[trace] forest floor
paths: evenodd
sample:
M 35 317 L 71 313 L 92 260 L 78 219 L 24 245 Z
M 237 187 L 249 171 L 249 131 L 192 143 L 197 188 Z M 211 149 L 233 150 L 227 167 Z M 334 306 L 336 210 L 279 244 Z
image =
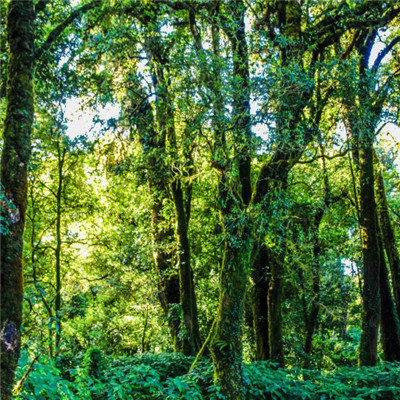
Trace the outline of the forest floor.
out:
M 174 353 L 146 354 L 114 358 L 107 356 L 97 349 L 93 349 L 79 356 L 69 354 L 61 355 L 55 360 L 43 356 L 36 362 L 26 378 L 26 372 L 30 365 L 28 353 L 22 355 L 17 379 L 21 380 L 25 374 L 24 384 L 15 398 L 20 400 L 24 399 L 47 400 L 90 400 L 120 400 L 131 399 L 162 400 L 212 400 L 223 399 L 218 388 L 214 383 L 212 363 L 205 359 L 199 361 L 191 372 L 188 372 L 193 362 L 193 358 Z M 393 400 L 400 399 L 400 363 L 381 363 L 375 367 L 343 367 L 327 372 L 312 369 L 308 370 L 296 368 L 281 369 L 269 362 L 255 362 L 244 366 L 244 391 L 246 400 L 280 399 L 291 400 L 358 399 L 378 399 Z

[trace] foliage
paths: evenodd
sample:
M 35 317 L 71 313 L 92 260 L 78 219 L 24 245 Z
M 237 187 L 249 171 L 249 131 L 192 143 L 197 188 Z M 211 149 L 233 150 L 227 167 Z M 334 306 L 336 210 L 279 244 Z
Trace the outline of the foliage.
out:
M 362 227 L 360 155 L 367 141 L 376 158 L 369 169 L 383 178 L 389 224 L 392 228 L 391 243 L 370 259 L 387 262 L 388 304 L 400 310 L 400 267 L 393 264 L 400 234 L 399 134 L 399 8 L 395 1 L 191 1 L 35 1 L 35 116 L 31 142 L 26 144 L 29 189 L 23 236 L 23 265 L 24 279 L 22 341 L 24 351 L 17 375 L 21 380 L 38 354 L 18 399 L 222 399 L 225 390 L 221 370 L 231 373 L 228 384 L 247 399 L 389 399 L 397 397 L 399 364 L 380 363 L 377 367 L 356 369 L 365 317 L 365 231 Z M 0 183 L 0 233 L 11 240 L 9 225 L 20 217 L 11 197 L 7 198 Z M 8 49 L 5 2 L 0 4 L 0 62 L 1 89 L 6 86 Z M 4 90 L 0 90 L 0 129 L 4 129 L 9 109 Z M 388 357 L 383 327 L 376 354 L 380 361 Z M 180 353 L 195 355 L 206 337 L 209 341 L 193 371 L 188 372 L 195 358 Z M 71 105 L 78 107 L 86 128 L 70 112 Z M 400 345 L 399 321 L 395 317 L 393 331 Z M 372 189 L 366 199 L 374 200 L 373 179 L 367 179 Z M 385 236 L 380 221 L 373 234 Z M 371 282 L 384 281 L 376 275 Z M 215 366 L 207 359 L 212 354 Z
M 149 353 L 135 356 L 114 359 L 100 355 L 99 350 L 91 349 L 82 360 L 92 357 L 105 361 L 103 373 L 95 377 L 91 368 L 86 362 L 81 360 L 69 369 L 70 379 L 63 379 L 60 370 L 56 368 L 53 361 L 42 356 L 27 379 L 17 399 L 75 399 L 87 400 L 91 399 L 120 400 L 128 399 L 211 400 L 221 399 L 218 394 L 218 387 L 213 386 L 211 362 L 201 359 L 192 372 L 187 373 L 194 358 L 172 353 L 153 354 Z M 282 399 L 293 400 L 350 399 L 348 400 L 377 399 L 393 400 L 400 394 L 400 363 L 381 363 L 375 367 L 341 367 L 329 372 L 298 369 L 279 369 L 276 364 L 269 362 L 256 362 L 245 365 L 244 376 L 245 397 L 249 400 L 277 400 Z M 28 353 L 24 352 L 20 362 L 19 376 L 26 370 L 28 363 Z

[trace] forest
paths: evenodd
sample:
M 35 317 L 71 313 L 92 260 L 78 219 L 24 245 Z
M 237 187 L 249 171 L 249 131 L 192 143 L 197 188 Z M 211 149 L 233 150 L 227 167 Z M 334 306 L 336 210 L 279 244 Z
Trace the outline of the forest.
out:
M 255 400 L 400 399 L 400 3 L 396 0 L 5 0 L 0 3 L 0 125 L 1 175 L 0 184 L 1 318 L 1 400 Z

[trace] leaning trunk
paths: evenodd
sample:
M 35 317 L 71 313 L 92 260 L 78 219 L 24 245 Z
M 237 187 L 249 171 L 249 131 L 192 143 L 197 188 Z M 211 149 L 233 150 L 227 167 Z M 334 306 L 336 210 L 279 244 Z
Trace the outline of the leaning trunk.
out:
M 4 140 L 1 164 L 1 181 L 8 203 L 3 211 L 5 219 L 9 224 L 7 228 L 10 232 L 2 232 L 1 237 L 1 375 L 2 400 L 11 398 L 11 390 L 20 351 L 20 329 L 22 317 L 22 303 L 23 285 L 22 262 L 23 235 L 27 202 L 27 170 L 30 154 L 31 134 L 34 112 L 33 83 L 34 59 L 34 21 L 33 0 L 24 1 L 14 0 L 9 3 L 8 10 L 8 33 L 9 53 L 6 118 L 3 136 Z

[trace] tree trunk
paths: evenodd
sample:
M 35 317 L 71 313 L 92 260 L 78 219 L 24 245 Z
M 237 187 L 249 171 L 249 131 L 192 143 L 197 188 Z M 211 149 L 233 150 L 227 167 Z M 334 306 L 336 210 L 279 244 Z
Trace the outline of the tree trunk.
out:
M 211 344 L 211 352 L 214 365 L 215 380 L 221 387 L 221 392 L 227 399 L 236 400 L 243 400 L 242 340 L 243 304 L 247 278 L 247 268 L 250 260 L 249 247 L 250 242 L 248 228 L 249 222 L 245 222 L 240 216 L 233 221 L 231 211 L 225 221 L 226 237 L 223 264 L 221 269 L 219 302 L 215 329 Z
M 318 317 L 320 306 L 320 260 L 321 246 L 319 236 L 319 230 L 322 219 L 324 215 L 324 207 L 319 207 L 314 218 L 314 222 L 312 226 L 313 251 L 312 270 L 313 281 L 312 286 L 312 297 L 310 307 L 310 312 L 307 318 L 306 331 L 304 350 L 306 355 L 310 356 L 312 352 L 312 341 L 314 333 L 318 323 Z M 327 205 L 329 202 L 329 187 L 327 183 L 325 183 L 327 192 L 325 202 Z M 309 356 L 306 360 L 304 367 L 309 368 Z M 325 174 L 325 166 L 323 166 L 324 170 L 324 176 Z
M 141 137 L 144 152 L 147 156 L 148 176 L 148 182 L 152 199 L 152 231 L 154 251 L 153 256 L 158 276 L 159 296 L 160 302 L 167 318 L 174 345 L 174 351 L 181 351 L 187 355 L 195 355 L 201 346 L 199 330 L 193 272 L 191 268 L 190 251 L 190 244 L 188 235 L 189 209 L 188 205 L 184 198 L 179 175 L 175 176 L 172 182 L 165 164 L 167 139 L 172 150 L 176 151 L 173 109 L 168 91 L 168 82 L 164 75 L 163 66 L 158 65 L 159 50 L 149 45 L 149 50 L 153 64 L 153 80 L 157 94 L 156 100 L 157 126 L 156 130 L 151 104 L 146 100 L 132 98 L 133 103 L 139 102 L 140 110 L 140 115 L 135 117 L 144 133 Z M 173 241 L 174 232 L 172 228 L 162 215 L 163 203 L 169 196 L 170 189 L 175 208 L 176 222 L 176 235 L 178 243 L 178 249 L 174 258 L 170 248 Z M 179 265 L 179 274 L 172 273 L 174 259 Z M 138 105 L 133 104 L 133 110 Z
M 359 120 L 355 126 L 359 126 L 358 130 L 352 136 L 358 138 L 359 161 L 360 197 L 359 205 L 363 259 L 364 264 L 363 275 L 364 279 L 363 286 L 363 307 L 362 330 L 360 348 L 360 365 L 375 365 L 377 361 L 377 353 L 378 333 L 380 317 L 380 272 L 379 229 L 377 218 L 377 210 L 374 186 L 374 151 L 373 147 L 374 133 L 377 121 L 376 114 L 371 106 L 371 91 L 373 87 L 373 82 L 368 72 L 368 64 L 371 51 L 376 35 L 376 30 L 367 30 L 363 39 L 358 45 L 358 50 L 360 55 L 359 68 L 359 101 L 360 105 L 359 114 Z
M 269 332 L 268 336 L 270 349 L 270 359 L 278 363 L 282 368 L 284 365 L 283 345 L 282 332 L 282 314 L 281 310 L 282 300 L 282 296 L 283 262 L 271 253 L 269 258 L 270 260 L 271 280 L 268 295 Z
M 57 143 L 58 161 L 58 184 L 56 196 L 56 246 L 55 250 L 56 268 L 56 284 L 55 307 L 55 313 L 57 320 L 57 324 L 55 346 L 55 353 L 58 353 L 60 344 L 62 324 L 61 305 L 62 300 L 61 293 L 61 288 L 62 284 L 61 279 L 61 255 L 62 247 L 61 228 L 62 206 L 63 182 L 64 174 L 63 169 L 66 151 L 66 149 L 61 150 L 60 145 L 60 138 Z
M 7 104 L 4 132 L 4 144 L 1 162 L 1 181 L 4 188 L 4 194 L 13 207 L 6 206 L 4 212 L 5 220 L 9 222 L 9 232 L 1 233 L 1 386 L 2 400 L 10 399 L 13 380 L 20 352 L 20 330 L 22 315 L 22 304 L 23 284 L 22 259 L 23 235 L 27 202 L 27 171 L 30 154 L 31 132 L 34 114 L 33 80 L 34 62 L 34 20 L 33 1 L 12 0 L 8 6 L 8 25 L 9 61 L 8 65 Z
M 268 300 L 268 295 L 270 283 L 269 257 L 267 246 L 263 244 L 259 250 L 254 246 L 253 250 L 256 254 L 252 256 L 252 278 L 253 282 L 252 295 L 253 318 L 256 353 L 255 359 L 258 361 L 262 361 L 270 359 L 269 338 L 269 323 Z
M 400 361 L 400 327 L 396 308 L 391 293 L 388 274 L 384 255 L 382 238 L 379 234 L 379 248 L 380 252 L 379 256 L 380 266 L 379 276 L 380 290 L 381 320 L 381 341 L 383 349 L 385 361 Z
M 261 205 L 266 215 L 271 219 L 271 211 L 269 207 L 276 193 L 283 194 L 286 188 L 288 173 L 300 157 L 310 138 L 305 135 L 299 136 L 298 124 L 303 116 L 302 111 L 306 104 L 306 100 L 312 95 L 312 91 L 299 91 L 298 84 L 282 79 L 281 86 L 281 93 L 291 93 L 279 99 L 276 126 L 277 148 L 267 163 L 262 166 L 255 187 L 252 198 L 252 203 Z M 269 357 L 283 366 L 284 362 L 282 332 L 282 317 L 281 310 L 283 283 L 284 252 L 280 249 L 278 254 L 274 254 L 270 250 L 269 265 L 271 275 L 268 293 L 268 329 Z M 284 35 L 290 39 L 278 45 L 281 55 L 282 69 L 288 68 L 296 63 L 296 67 L 303 68 L 300 47 L 298 43 L 301 33 L 301 6 L 297 1 L 291 0 L 283 2 L 278 2 L 273 7 Z M 254 245 L 259 248 L 263 245 L 264 237 L 259 237 Z M 285 233 L 279 235 L 284 238 Z M 264 306 L 260 304 L 259 309 Z M 301 142 L 301 147 L 297 144 Z
M 364 267 L 363 274 L 364 278 L 363 291 L 363 308 L 362 331 L 360 347 L 360 365 L 375 365 L 377 361 L 377 355 L 378 333 L 380 317 L 380 268 L 378 238 L 378 226 L 376 218 L 377 216 L 374 189 L 374 180 L 373 153 L 372 144 L 366 137 L 359 150 L 360 194 L 360 212 L 362 231 L 362 238 Z
M 158 295 L 161 307 L 167 320 L 173 344 L 174 352 L 182 351 L 182 342 L 179 336 L 180 322 L 180 294 L 179 275 L 173 270 L 173 255 L 171 249 L 174 239 L 174 232 L 170 222 L 166 220 L 163 214 L 164 203 L 168 198 L 168 178 L 165 172 L 165 137 L 156 132 L 152 107 L 148 101 L 142 101 L 146 94 L 141 92 L 139 98 L 135 97 L 134 92 L 129 92 L 133 109 L 139 108 L 139 112 L 131 117 L 133 125 L 137 125 L 140 135 L 140 141 L 146 158 L 147 178 L 151 202 L 151 229 L 154 265 L 157 277 Z
M 188 226 L 182 189 L 179 177 L 172 185 L 172 190 L 177 218 L 176 229 L 178 241 L 178 254 L 180 274 L 180 300 L 183 314 L 182 318 L 185 332 L 183 342 L 183 353 L 186 355 L 196 355 L 201 346 L 197 313 L 197 307 L 194 286 L 193 273 L 191 268 L 190 249 L 190 245 L 188 235 Z
M 31 215 L 27 214 L 27 215 L 31 222 L 31 233 L 30 237 L 31 255 L 32 276 L 34 283 L 34 285 L 38 295 L 42 301 L 45 308 L 48 314 L 48 317 L 51 321 L 53 318 L 53 311 L 50 304 L 47 301 L 45 297 L 38 281 L 36 263 L 36 251 L 38 247 L 38 243 L 35 243 L 36 237 L 36 214 L 38 210 L 33 192 L 34 188 L 35 179 L 31 181 L 30 188 L 30 197 L 31 201 L 30 206 Z M 51 327 L 52 326 L 48 326 L 48 337 L 49 355 L 52 359 L 54 357 L 53 344 L 53 333 Z
M 382 173 L 377 169 L 376 186 L 376 193 L 378 216 L 384 246 L 388 259 L 392 281 L 393 292 L 396 304 L 397 313 L 400 320 L 400 258 L 398 249 L 396 244 L 396 240 L 393 228 L 386 198 L 386 193 Z
M 224 257 L 220 277 L 219 302 L 215 330 L 211 345 L 211 352 L 214 364 L 214 371 L 215 379 L 220 386 L 222 395 L 231 400 L 243 400 L 242 339 L 243 306 L 248 274 L 248 267 L 250 260 L 250 222 L 245 211 L 251 199 L 251 139 L 250 108 L 250 94 L 248 60 L 248 54 L 245 30 L 245 6 L 241 0 L 229 2 L 228 8 L 233 20 L 226 30 L 232 46 L 234 90 L 232 113 L 232 117 L 235 127 L 233 132 L 235 149 L 235 159 L 220 159 L 220 177 L 219 197 L 225 232 L 225 240 Z M 216 139 L 217 154 L 227 154 L 226 149 L 225 134 L 218 128 L 215 132 L 221 134 Z M 214 53 L 218 46 L 218 41 L 215 30 L 213 36 Z M 221 102 L 221 98 L 217 94 L 214 106 Z M 217 110 L 215 117 L 221 115 L 221 110 Z M 232 182 L 229 178 L 230 174 L 235 175 Z M 220 124 L 215 120 L 217 128 Z M 237 190 L 231 191 L 234 186 Z
M 179 276 L 173 271 L 172 264 L 172 255 L 169 249 L 170 244 L 173 240 L 173 229 L 165 219 L 162 214 L 163 205 L 162 204 L 163 198 L 155 183 L 149 180 L 149 185 L 152 199 L 151 214 L 152 237 L 153 247 L 153 258 L 157 276 L 158 294 L 159 300 L 165 316 L 167 319 L 175 353 L 181 351 L 182 347 L 182 343 L 179 336 L 180 322 L 180 293 Z

